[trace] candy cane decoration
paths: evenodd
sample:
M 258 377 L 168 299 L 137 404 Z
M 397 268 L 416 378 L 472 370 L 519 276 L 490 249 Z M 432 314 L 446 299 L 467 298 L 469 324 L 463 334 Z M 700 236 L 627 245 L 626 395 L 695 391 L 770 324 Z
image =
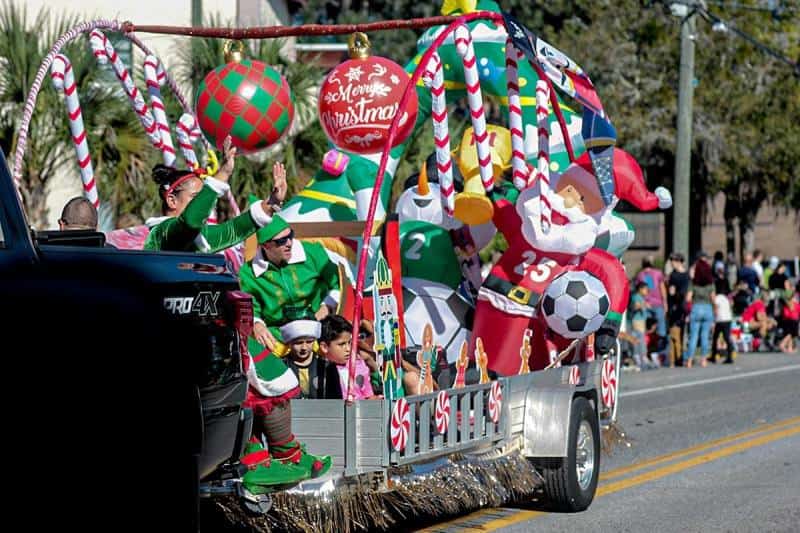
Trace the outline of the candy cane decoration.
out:
M 68 58 L 61 54 L 57 54 L 54 59 L 51 68 L 51 77 L 53 85 L 58 92 L 63 92 L 65 96 L 65 102 L 69 117 L 69 124 L 75 148 L 85 196 L 95 207 L 99 207 L 99 198 L 86 136 L 87 136 L 84 124 L 72 66 Z
M 569 374 L 569 378 L 568 382 L 572 385 L 578 385 L 580 382 L 580 370 L 578 366 L 571 366 Z
M 191 168 L 199 167 L 199 162 L 193 148 L 193 143 L 199 139 L 200 135 L 200 131 L 198 127 L 197 122 L 193 114 L 189 113 L 184 113 L 179 119 L 175 128 L 176 137 L 178 141 L 178 145 L 187 164 Z
M 451 411 L 450 400 L 448 394 L 444 391 L 440 391 L 437 395 L 435 407 L 435 421 L 437 432 L 442 435 L 446 433 L 448 429 Z
M 502 390 L 498 381 L 494 381 L 491 386 L 489 398 L 489 416 L 493 423 L 497 423 L 499 421 L 502 404 Z
M 540 184 L 540 196 L 541 224 L 543 232 L 548 233 L 551 223 L 551 200 L 554 193 L 550 187 L 549 174 L 549 138 L 548 119 L 549 115 L 548 104 L 550 93 L 549 86 L 545 80 L 538 80 L 536 90 L 536 99 L 537 103 L 536 112 L 538 127 L 539 149 L 537 167 L 537 177 Z
M 448 125 L 448 117 L 444 83 L 444 79 L 441 60 L 437 53 L 433 53 L 428 64 L 428 69 L 423 76 L 423 81 L 426 87 L 430 88 L 432 95 L 432 114 L 438 174 L 441 193 L 444 201 L 444 208 L 447 213 L 452 216 L 454 212 L 455 192 L 453 182 L 452 161 L 450 151 L 450 139 Z
M 468 103 L 470 111 L 478 157 L 480 176 L 485 189 L 489 193 L 493 188 L 493 172 L 491 162 L 491 156 L 479 78 L 472 38 L 468 28 L 464 25 L 460 25 L 455 30 L 454 40 L 458 54 L 462 57 L 463 61 Z
M 93 30 L 90 35 L 90 44 L 94 54 L 100 64 L 105 65 L 110 60 L 114 71 L 121 83 L 150 140 L 157 149 L 161 149 L 161 134 L 156 126 L 155 121 L 142 96 L 132 79 L 127 68 L 117 54 L 113 46 L 104 33 L 98 30 Z
M 512 155 L 513 183 L 516 188 L 522 190 L 528 185 L 529 173 L 525 158 L 523 124 L 521 104 L 519 93 L 518 58 L 522 57 L 519 51 L 514 47 L 512 39 L 508 37 L 506 43 L 506 66 L 509 124 L 512 146 Z
M 193 148 L 193 144 L 199 140 L 203 140 L 196 119 L 192 113 L 184 113 L 176 124 L 175 131 L 179 147 L 186 162 L 191 170 L 199 166 L 199 162 Z M 238 216 L 241 212 L 231 190 L 228 191 L 226 196 L 228 200 L 234 216 Z M 209 220 L 212 223 L 216 223 L 216 213 L 215 210 Z
M 601 376 L 601 392 L 603 403 L 608 407 L 612 407 L 616 401 L 617 383 L 616 374 L 614 364 L 609 358 L 603 361 Z
M 410 415 L 409 404 L 403 397 L 395 402 L 391 419 L 391 429 L 390 431 L 392 447 L 399 452 L 405 448 L 407 443 L 410 426 Z
M 144 61 L 144 75 L 152 109 L 152 113 L 156 122 L 156 126 L 159 132 L 164 165 L 171 167 L 175 167 L 176 154 L 173 145 L 166 114 L 161 95 L 160 87 L 165 78 L 165 73 L 160 60 L 153 55 L 147 55 Z

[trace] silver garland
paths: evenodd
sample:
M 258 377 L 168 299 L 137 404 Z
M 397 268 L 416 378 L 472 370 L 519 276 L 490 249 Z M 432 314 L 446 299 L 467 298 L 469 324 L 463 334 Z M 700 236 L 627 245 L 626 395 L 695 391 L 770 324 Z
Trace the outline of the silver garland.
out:
M 518 448 L 505 452 L 495 451 L 483 454 L 455 454 L 425 463 L 390 468 L 385 476 L 379 472 L 350 477 L 307 481 L 290 490 L 272 494 L 273 508 L 263 517 L 246 512 L 236 498 L 219 498 L 213 503 L 216 522 L 223 522 L 225 530 L 258 532 L 287 531 L 337 533 L 389 530 L 394 526 L 416 519 L 428 520 L 459 515 L 482 508 L 529 501 L 536 495 L 542 484 L 542 479 Z M 604 452 L 609 454 L 618 446 L 630 446 L 631 442 L 617 422 L 603 427 L 601 443 Z

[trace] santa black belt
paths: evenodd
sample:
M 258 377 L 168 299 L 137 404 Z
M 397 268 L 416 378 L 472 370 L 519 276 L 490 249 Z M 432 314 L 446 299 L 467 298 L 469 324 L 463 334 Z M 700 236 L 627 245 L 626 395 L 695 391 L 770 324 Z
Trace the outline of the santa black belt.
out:
M 493 275 L 489 274 L 483 283 L 483 287 L 497 293 L 504 295 L 514 302 L 532 307 L 536 306 L 541 296 L 537 293 L 533 292 L 529 289 L 513 284 L 508 281 Z

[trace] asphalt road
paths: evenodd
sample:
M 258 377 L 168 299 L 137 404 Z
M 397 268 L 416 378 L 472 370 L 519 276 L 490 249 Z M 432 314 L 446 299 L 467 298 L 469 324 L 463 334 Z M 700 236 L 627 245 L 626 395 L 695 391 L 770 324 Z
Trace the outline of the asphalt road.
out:
M 577 515 L 541 512 L 536 504 L 482 511 L 433 526 L 425 531 L 488 531 L 527 532 L 531 531 L 610 532 L 765 531 L 800 532 L 800 354 L 744 354 L 732 365 L 710 365 L 706 368 L 656 370 L 622 374 L 619 419 L 631 442 L 630 448 L 617 448 L 610 457 L 603 455 L 598 493 L 590 509 Z

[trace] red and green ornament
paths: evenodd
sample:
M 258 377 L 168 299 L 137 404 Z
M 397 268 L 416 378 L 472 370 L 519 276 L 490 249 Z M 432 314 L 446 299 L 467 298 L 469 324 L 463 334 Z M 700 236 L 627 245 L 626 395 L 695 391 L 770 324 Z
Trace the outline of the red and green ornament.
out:
M 245 58 L 241 54 L 243 47 L 239 42 L 239 49 L 227 54 L 228 63 L 209 72 L 199 86 L 195 105 L 199 126 L 206 137 L 217 149 L 221 149 L 226 136 L 231 135 L 233 143 L 240 153 L 252 153 L 266 148 L 278 141 L 289 131 L 294 115 L 293 99 L 289 85 L 281 74 L 263 62 Z

